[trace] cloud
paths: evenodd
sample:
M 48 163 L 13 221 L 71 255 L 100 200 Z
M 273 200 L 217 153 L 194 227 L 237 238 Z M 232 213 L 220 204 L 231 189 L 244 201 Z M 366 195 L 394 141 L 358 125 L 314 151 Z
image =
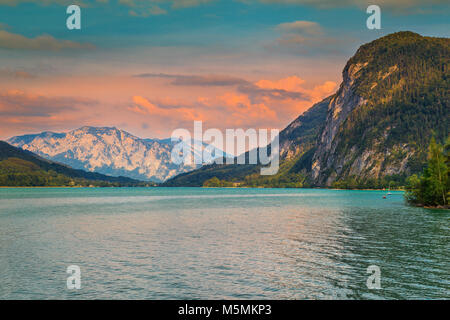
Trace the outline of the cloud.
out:
M 321 26 L 317 23 L 316 22 L 299 20 L 300 21 L 289 22 L 291 23 L 284 23 L 280 24 L 275 28 L 283 32 L 287 32 L 299 34 L 304 34 L 313 36 L 322 35 L 323 33 Z
M 298 114 L 304 111 L 304 106 L 310 106 L 333 93 L 338 85 L 332 81 L 326 81 L 319 85 L 314 86 L 311 90 L 305 87 L 306 81 L 295 75 L 276 80 L 265 80 L 265 79 L 257 81 L 254 85 L 259 89 L 258 93 L 263 92 L 262 96 L 262 100 L 270 101 L 277 104 L 284 103 L 284 108 L 293 115 L 297 113 Z M 269 95 L 263 93 L 270 93 Z
M 118 0 L 117 3 L 130 8 L 128 12 L 130 16 L 145 18 L 150 16 L 163 15 L 167 14 L 169 9 L 180 9 L 194 7 L 209 3 L 215 0 Z M 67 6 L 72 4 L 76 4 L 82 7 L 92 7 L 96 5 L 109 5 L 110 1 L 108 0 L 0 0 L 0 5 L 16 6 L 22 3 L 33 3 L 44 6 L 55 4 L 58 5 Z
M 255 121 L 256 120 L 273 121 L 277 120 L 277 113 L 266 104 L 262 102 L 258 103 L 253 103 L 248 95 L 242 94 L 238 94 L 230 92 L 218 97 L 225 105 L 227 114 L 233 118 L 237 125 L 242 125 L 247 120 Z
M 130 7 L 139 8 L 129 11 L 130 15 L 141 16 L 143 17 L 158 14 L 162 14 L 168 10 L 161 8 L 161 4 L 174 9 L 190 8 L 213 2 L 215 0 L 119 0 L 118 3 Z M 300 5 L 324 9 L 351 7 L 367 8 L 370 3 L 365 0 L 267 0 L 238 0 L 247 4 L 256 3 L 294 5 Z M 395 13 L 413 12 L 421 14 L 430 12 L 422 8 L 427 7 L 431 7 L 435 5 L 447 5 L 449 0 L 429 0 L 425 2 L 422 0 L 378 0 L 376 4 L 383 9 L 391 10 Z M 57 4 L 66 6 L 72 4 L 77 4 L 81 6 L 91 6 L 96 3 L 101 4 L 109 4 L 110 0 L 0 0 L 0 5 L 16 6 L 21 3 L 33 3 L 46 6 L 46 5 Z
M 272 88 L 267 87 L 263 87 L 257 84 L 249 83 L 248 84 L 242 85 L 237 88 L 238 92 L 248 95 L 252 101 L 257 102 L 269 99 L 274 100 L 284 100 L 289 99 L 306 100 L 309 98 L 305 92 L 287 90 L 283 88 L 271 87 Z
M 341 7 L 356 6 L 362 8 L 366 8 L 372 3 L 369 3 L 365 0 L 342 0 L 338 1 L 334 0 L 256 0 L 262 3 L 269 4 L 303 5 L 308 6 L 324 9 L 337 8 Z M 447 0 L 427 0 L 425 4 L 423 0 L 380 0 L 375 3 L 382 8 L 390 9 L 398 11 L 415 8 L 419 9 L 425 6 L 429 6 L 443 4 L 448 4 Z
M 156 2 L 161 2 L 159 1 L 147 1 L 145 2 L 133 0 L 119 0 L 119 4 L 121 4 L 130 7 L 129 13 L 131 16 L 142 17 L 147 17 L 157 15 L 162 15 L 167 14 L 167 10 L 160 7 Z
M 53 4 L 64 5 L 68 5 L 73 4 L 82 5 L 88 1 L 80 0 L 29 0 L 0 0 L 0 5 L 16 6 L 17 5 L 21 3 L 33 3 L 46 6 L 49 5 Z M 106 1 L 98 0 L 96 1 L 99 2 L 107 2 L 107 0 Z
M 276 39 L 274 43 L 267 48 L 283 47 L 287 50 L 291 50 L 291 52 L 299 54 L 326 54 L 332 53 L 334 54 L 340 50 L 349 40 L 342 37 L 338 40 L 332 37 L 326 36 L 325 31 L 318 23 L 311 21 L 298 20 L 298 21 L 283 23 L 274 27 L 276 31 L 280 32 L 280 37 Z
M 256 84 L 258 87 L 268 89 L 275 89 L 292 91 L 296 92 L 300 92 L 304 91 L 303 86 L 304 85 L 306 81 L 302 79 L 297 76 L 289 76 L 289 77 L 273 81 L 267 80 L 259 80 Z
M 135 77 L 148 78 L 164 78 L 173 79 L 171 83 L 172 85 L 183 86 L 230 86 L 242 84 L 247 83 L 247 81 L 243 79 L 235 77 L 223 75 L 178 75 L 168 74 L 158 73 L 160 74 L 152 73 L 144 73 L 142 74 L 135 75 Z
M 67 40 L 59 40 L 49 35 L 44 35 L 38 36 L 34 38 L 28 38 L 24 36 L 6 31 L 4 30 L 0 30 L 0 49 L 32 50 L 51 51 L 58 51 L 68 49 L 76 50 L 85 49 L 91 49 L 95 48 L 92 44 L 84 43 L 80 43 Z
M 286 34 L 276 39 L 276 44 L 287 47 L 296 47 L 303 50 L 300 52 L 309 52 L 313 49 L 322 49 L 322 53 L 334 52 L 338 48 L 334 46 L 340 42 L 337 39 L 329 37 L 312 37 L 304 36 L 296 34 Z
M 149 101 L 148 99 L 141 96 L 133 96 L 133 106 L 129 107 L 128 106 L 128 110 L 140 114 L 166 118 L 174 116 L 174 114 L 181 120 L 187 120 L 192 121 L 197 120 L 201 120 L 202 117 L 201 114 L 192 108 L 180 107 L 174 107 L 169 109 L 163 108 Z
M 148 81 L 142 78 L 133 78 L 121 76 L 112 79 L 108 77 L 103 78 L 71 77 L 70 83 L 59 77 L 53 80 L 39 73 L 41 81 L 21 81 L 20 83 L 33 86 L 33 91 L 21 90 L 0 91 L 0 126 L 3 136 L 49 130 L 58 130 L 85 125 L 112 125 L 121 127 L 142 135 L 166 137 L 176 128 L 192 128 L 193 120 L 202 120 L 205 128 L 218 128 L 222 130 L 229 128 L 282 128 L 300 114 L 311 106 L 317 100 L 329 95 L 336 83 L 320 82 L 315 86 L 297 75 L 273 78 L 269 77 L 260 77 L 251 81 L 241 77 L 240 84 L 214 87 L 208 86 L 191 86 L 167 85 L 164 80 L 158 81 Z M 32 72 L 32 69 L 15 69 L 11 68 L 7 73 L 23 70 Z M 12 81 L 1 79 L 9 88 L 13 85 Z M 142 123 L 148 124 L 148 129 L 143 129 Z M 238 77 L 222 76 L 226 79 Z M 93 97 L 91 100 L 80 97 Z
M 0 93 L 0 115 L 3 117 L 47 117 L 70 110 L 75 110 L 80 105 L 87 105 L 91 106 L 96 104 L 97 102 L 91 99 L 72 97 L 50 97 L 33 93 L 30 93 L 19 90 L 11 90 Z
M 145 1 L 139 0 L 119 0 L 119 3 L 131 7 L 144 7 L 149 5 L 152 6 L 156 4 L 162 4 L 166 3 L 171 5 L 171 7 L 175 9 L 182 8 L 194 7 L 214 1 L 212 0 L 149 0 Z
M 212 1 L 213 0 L 172 0 L 172 7 L 176 9 L 177 8 L 184 8 L 193 7 L 208 3 Z
M 36 75 L 33 74 L 23 70 L 15 70 L 7 68 L 2 68 L 4 69 L 0 69 L 0 78 L 4 78 L 23 79 L 31 79 L 36 78 Z
M 181 75 L 158 73 L 145 73 L 136 75 L 134 77 L 147 78 L 162 78 L 173 79 L 169 84 L 176 86 L 202 86 L 207 87 L 211 86 L 222 87 L 229 87 L 234 86 L 238 92 L 249 96 L 252 101 L 258 102 L 265 98 L 269 98 L 274 100 L 293 99 L 306 99 L 307 97 L 301 92 L 296 92 L 285 88 L 287 87 L 271 88 L 265 88 L 242 78 L 224 75 Z
M 332 81 L 326 81 L 322 84 L 314 87 L 312 90 L 304 87 L 306 81 L 295 75 L 291 76 L 277 80 L 260 80 L 254 84 L 261 88 L 268 90 L 277 90 L 296 93 L 301 93 L 303 98 L 307 97 L 314 100 L 321 99 L 333 93 L 336 88 L 337 84 Z
M 336 91 L 337 85 L 337 83 L 333 81 L 325 81 L 323 84 L 315 86 L 310 92 L 310 96 L 312 101 L 317 102 L 328 96 L 332 94 Z
M 146 119 L 151 122 L 153 127 L 182 127 L 191 126 L 193 120 L 203 120 L 208 127 L 224 129 L 229 128 L 280 128 L 304 111 L 314 103 L 333 93 L 336 87 L 336 83 L 328 81 L 309 89 L 305 87 L 306 81 L 297 76 L 291 76 L 275 80 L 261 79 L 255 82 L 229 76 L 211 77 L 170 75 L 166 74 L 153 74 L 149 73 L 138 75 L 142 77 L 162 77 L 177 80 L 181 79 L 188 82 L 182 84 L 188 86 L 196 85 L 203 86 L 210 86 L 214 84 L 219 84 L 223 87 L 213 91 L 206 90 L 205 94 L 194 98 L 184 99 L 170 97 L 162 98 L 145 98 L 141 96 L 134 96 L 132 104 L 126 108 L 141 120 Z M 224 81 L 224 79 L 239 79 L 239 81 Z
M 253 103 L 264 103 L 271 108 L 276 109 L 279 119 L 286 121 L 302 113 L 315 103 L 334 93 L 337 84 L 331 81 L 327 81 L 312 88 L 305 87 L 306 81 L 295 75 L 275 80 L 262 79 L 254 83 L 254 87 L 252 91 L 247 93 Z
M 191 127 L 194 120 L 201 120 L 209 126 L 217 128 L 250 127 L 255 127 L 261 125 L 266 125 L 277 121 L 277 113 L 263 102 L 259 103 L 253 103 L 247 95 L 234 92 L 227 92 L 223 94 L 212 98 L 199 97 L 196 101 L 189 102 L 185 101 L 180 101 L 170 98 L 155 99 L 151 100 L 141 96 L 134 96 L 132 106 L 127 107 L 128 111 L 132 112 L 140 116 L 140 119 L 147 119 L 152 122 L 152 126 L 156 127 L 160 126 L 164 128 L 170 127 Z
M 162 78 L 173 79 L 169 84 L 176 86 L 202 86 L 207 87 L 211 86 L 222 87 L 228 87 L 235 86 L 238 92 L 249 96 L 252 101 L 260 101 L 264 98 L 268 98 L 276 100 L 281 100 L 290 98 L 293 99 L 305 99 L 304 93 L 292 91 L 284 87 L 274 88 L 276 87 L 267 88 L 260 86 L 242 78 L 224 75 L 181 75 L 158 73 L 145 73 L 136 75 L 134 77 L 147 78 Z
M 167 14 L 168 10 L 161 6 L 165 4 L 165 8 L 170 6 L 173 9 L 180 9 L 185 8 L 194 7 L 211 2 L 213 0 L 150 0 L 146 1 L 138 0 L 119 0 L 119 4 L 127 6 L 131 8 L 129 14 L 133 16 L 146 17 L 154 15 L 158 15 Z
M 18 90 L 9 90 L 0 92 L 0 135 L 6 138 L 7 135 L 14 135 L 39 131 L 56 129 L 57 130 L 70 128 L 86 123 L 88 117 L 92 115 L 85 112 L 87 110 L 92 113 L 96 108 L 92 107 L 99 105 L 96 100 L 78 97 L 62 96 L 51 96 Z
M 167 10 L 163 9 L 156 5 L 153 5 L 147 8 L 138 8 L 130 10 L 129 13 L 130 15 L 140 17 L 146 17 L 154 15 L 162 15 L 167 14 Z
M 27 133 L 45 130 L 59 129 L 76 126 L 86 121 L 87 115 L 82 111 L 83 107 L 92 110 L 94 105 L 97 105 L 97 101 L 85 98 L 71 97 L 56 97 L 21 91 L 22 90 L 8 90 L 10 91 L 0 92 L 0 134 L 5 137 L 9 134 Z

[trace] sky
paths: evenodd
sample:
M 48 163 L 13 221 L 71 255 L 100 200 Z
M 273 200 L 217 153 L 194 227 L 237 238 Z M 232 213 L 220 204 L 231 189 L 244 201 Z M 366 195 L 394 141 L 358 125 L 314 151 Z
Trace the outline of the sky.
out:
M 360 0 L 105 0 L 90 1 L 42 0 L 0 0 L 0 139 L 6 139 L 12 136 L 47 131 L 64 132 L 83 126 L 102 126 L 117 127 L 143 138 L 167 138 L 177 128 L 193 129 L 193 120 L 202 120 L 204 129 L 271 128 L 282 129 L 315 103 L 334 93 L 340 84 L 342 69 L 360 45 L 393 32 L 409 30 L 426 36 L 449 37 L 449 1 L 385 0 L 368 2 Z M 81 30 L 69 30 L 66 25 L 67 6 L 74 3 L 81 7 Z M 366 9 L 371 3 L 381 7 L 381 30 L 368 30 Z

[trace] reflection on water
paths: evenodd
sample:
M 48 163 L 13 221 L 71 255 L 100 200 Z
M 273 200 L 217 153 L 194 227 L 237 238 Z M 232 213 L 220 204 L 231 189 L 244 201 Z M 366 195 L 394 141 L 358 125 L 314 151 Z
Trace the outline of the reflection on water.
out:
M 444 211 L 405 207 L 400 191 L 383 200 L 383 192 L 289 189 L 104 188 L 73 189 L 53 188 L 49 189 L 0 189 L 0 299 L 106 299 L 232 299 L 323 299 L 346 298 L 353 299 L 450 298 L 449 213 Z M 66 267 L 73 264 L 81 266 L 82 290 L 71 291 L 66 288 Z M 381 290 L 369 290 L 366 285 L 368 265 L 378 265 L 381 270 Z

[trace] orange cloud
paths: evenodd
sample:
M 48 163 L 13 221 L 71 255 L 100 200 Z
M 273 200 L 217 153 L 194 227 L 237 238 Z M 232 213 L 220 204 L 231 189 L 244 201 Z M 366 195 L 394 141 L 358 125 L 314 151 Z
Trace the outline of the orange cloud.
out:
M 76 97 L 49 97 L 44 95 L 16 90 L 8 90 L 8 91 L 0 93 L 0 115 L 5 117 L 8 116 L 22 116 L 26 117 L 41 116 L 48 116 L 70 110 L 74 110 L 81 105 L 93 105 L 98 103 L 94 100 Z
M 20 79 L 32 79 L 36 77 L 35 75 L 26 71 L 22 70 L 15 70 L 7 68 L 3 68 L 1 69 L 0 70 L 0 78 Z
M 162 108 L 149 101 L 149 100 L 141 96 L 134 96 L 133 98 L 134 106 L 128 108 L 128 110 L 141 114 L 147 114 L 152 116 L 167 117 L 171 117 L 178 118 L 181 120 L 191 120 L 191 121 L 203 119 L 202 115 L 193 108 L 179 107 L 175 107 L 170 109 Z
M 222 96 L 218 98 L 226 104 L 227 110 L 232 112 L 231 116 L 241 119 L 263 119 L 266 121 L 272 121 L 277 120 L 277 115 L 275 111 L 271 109 L 266 105 L 262 103 L 255 104 L 251 103 L 249 97 L 243 94 L 227 93 Z
M 243 79 L 234 85 L 218 86 L 210 86 L 209 82 L 202 86 L 168 84 L 165 79 L 132 77 L 119 75 L 104 77 L 71 76 L 70 82 L 63 77 L 55 78 L 39 74 L 40 81 L 20 81 L 30 89 L 24 90 L 13 90 L 19 82 L 12 83 L 5 77 L 0 77 L 5 91 L 0 91 L 0 125 L 4 139 L 12 135 L 52 130 L 70 130 L 84 125 L 103 126 L 116 126 L 140 136 L 165 138 L 176 128 L 191 128 L 194 120 L 202 120 L 205 128 L 217 128 L 223 130 L 229 128 L 277 128 L 281 129 L 316 102 L 332 93 L 335 88 L 335 82 L 327 81 L 314 86 L 297 75 L 279 78 L 266 78 L 250 81 Z
M 313 90 L 309 91 L 312 98 L 312 102 L 314 103 L 334 93 L 337 87 L 337 83 L 332 81 L 326 81 L 321 85 L 315 86 Z
M 337 84 L 332 81 L 325 81 L 323 84 L 315 86 L 313 89 L 307 89 L 303 86 L 306 82 L 306 81 L 296 76 L 290 76 L 285 78 L 273 81 L 267 80 L 261 80 L 255 83 L 258 87 L 266 89 L 275 89 L 303 93 L 308 95 L 310 99 L 309 101 L 313 103 L 317 102 L 318 100 L 322 99 L 331 94 L 335 91 Z
M 306 81 L 298 76 L 295 75 L 275 80 L 262 79 L 253 83 L 243 80 L 243 84 L 235 87 L 226 87 L 220 92 L 207 91 L 208 95 L 199 95 L 188 98 L 158 97 L 149 99 L 139 95 L 134 95 L 132 99 L 132 105 L 126 109 L 139 116 L 148 116 L 152 122 L 151 128 L 173 125 L 173 128 L 190 126 L 189 122 L 202 119 L 207 127 L 224 129 L 229 128 L 281 128 L 307 109 L 314 103 L 332 93 L 336 86 L 335 82 L 327 81 L 312 88 L 305 87 Z
M 303 112 L 313 104 L 330 95 L 334 92 L 337 85 L 334 81 L 327 81 L 310 89 L 305 88 L 304 85 L 306 81 L 297 76 L 290 76 L 288 77 L 273 81 L 269 80 L 260 80 L 255 83 L 255 85 L 262 89 L 271 90 L 281 90 L 289 92 L 296 92 L 300 93 L 305 97 L 309 97 L 306 99 L 299 99 L 291 95 L 285 95 L 283 101 L 272 101 L 268 99 L 267 103 L 272 103 L 283 107 L 289 116 L 294 117 Z
M 274 89 L 290 91 L 297 92 L 305 92 L 305 89 L 303 87 L 306 81 L 296 76 L 289 76 L 289 77 L 274 81 L 266 80 L 261 80 L 255 83 L 258 87 L 265 89 Z
M 86 121 L 87 115 L 82 112 L 83 107 L 91 110 L 97 105 L 97 101 L 85 98 L 65 96 L 51 96 L 13 89 L 4 92 L 0 92 L 0 125 L 2 135 L 11 134 L 17 135 L 17 134 L 37 132 L 47 130 L 70 128 Z

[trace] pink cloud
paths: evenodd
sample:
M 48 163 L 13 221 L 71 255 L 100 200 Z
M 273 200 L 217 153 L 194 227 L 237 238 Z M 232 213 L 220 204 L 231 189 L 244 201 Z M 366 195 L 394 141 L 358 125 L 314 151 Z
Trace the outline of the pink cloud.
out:
M 1 81 L 5 91 L 0 92 L 0 123 L 3 138 L 24 133 L 31 133 L 48 130 L 70 130 L 84 125 L 105 126 L 116 126 L 142 137 L 168 137 L 175 128 L 191 128 L 194 120 L 203 120 L 205 128 L 218 128 L 222 130 L 229 128 L 282 128 L 317 101 L 333 93 L 336 86 L 335 82 L 327 81 L 313 85 L 297 75 L 275 78 L 266 77 L 250 81 L 241 76 L 234 86 L 231 82 L 221 86 L 200 85 L 194 86 L 190 82 L 185 85 L 167 83 L 167 79 L 152 77 L 148 78 L 117 76 L 71 76 L 69 81 L 64 77 L 50 77 L 39 74 L 39 81 L 31 81 L 21 84 L 27 86 L 27 90 L 18 90 L 13 87 L 20 82 Z M 222 79 L 232 79 L 231 75 Z
M 142 114 L 147 114 L 151 116 L 162 117 L 164 118 L 169 117 L 174 117 L 184 121 L 187 120 L 195 121 L 193 120 L 202 120 L 202 116 L 199 112 L 192 108 L 180 107 L 172 108 L 170 109 L 162 108 L 149 101 L 149 100 L 141 96 L 134 96 L 133 99 L 134 106 L 127 108 L 131 111 L 136 112 Z

